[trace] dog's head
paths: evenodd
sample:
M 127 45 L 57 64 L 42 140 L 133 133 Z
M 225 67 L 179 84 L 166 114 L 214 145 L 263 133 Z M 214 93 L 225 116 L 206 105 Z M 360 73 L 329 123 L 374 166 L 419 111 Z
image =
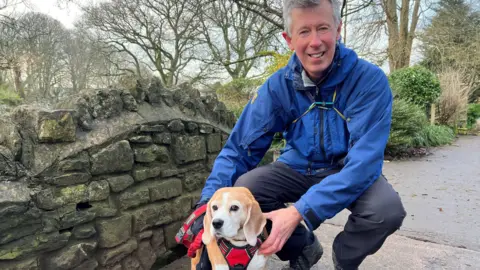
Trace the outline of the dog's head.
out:
M 227 240 L 236 240 L 245 239 L 249 245 L 254 246 L 257 241 L 257 237 L 262 231 L 266 223 L 266 219 L 262 213 L 259 205 L 251 193 L 247 188 L 239 187 L 230 187 L 217 190 L 208 203 L 206 213 L 204 220 L 204 232 L 202 238 L 203 243 L 207 245 L 215 238 L 224 238 Z

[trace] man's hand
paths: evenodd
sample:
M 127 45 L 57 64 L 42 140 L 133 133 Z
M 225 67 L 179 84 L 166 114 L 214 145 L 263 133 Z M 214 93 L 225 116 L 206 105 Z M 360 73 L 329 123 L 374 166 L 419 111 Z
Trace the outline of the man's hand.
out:
M 294 206 L 290 206 L 290 207 L 274 211 L 268 213 L 264 213 L 264 216 L 268 219 L 272 221 L 272 228 L 270 234 L 265 242 L 260 246 L 259 253 L 266 256 L 269 256 L 281 250 L 286 242 L 289 238 L 295 229 L 302 220 L 302 217 L 298 211 Z

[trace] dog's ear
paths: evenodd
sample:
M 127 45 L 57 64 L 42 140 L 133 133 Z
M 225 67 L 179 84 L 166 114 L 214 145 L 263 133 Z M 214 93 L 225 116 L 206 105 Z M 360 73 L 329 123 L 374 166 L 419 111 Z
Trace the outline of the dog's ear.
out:
M 247 243 L 252 246 L 255 246 L 257 242 L 257 237 L 262 231 L 266 223 L 266 218 L 264 217 L 260 207 L 256 200 L 252 200 L 248 207 L 247 213 L 247 217 L 243 227 Z
M 212 214 L 211 212 L 210 201 L 207 205 L 206 213 L 203 220 L 204 230 L 203 234 L 202 235 L 202 242 L 206 245 L 207 245 L 213 240 L 212 227 L 211 229 L 212 218 Z

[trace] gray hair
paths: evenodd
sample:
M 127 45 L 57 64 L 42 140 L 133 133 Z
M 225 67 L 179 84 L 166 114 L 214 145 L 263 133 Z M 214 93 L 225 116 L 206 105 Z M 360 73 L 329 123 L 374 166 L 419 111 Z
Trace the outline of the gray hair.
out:
M 292 21 L 291 16 L 292 10 L 295 8 L 306 8 L 315 7 L 319 5 L 324 1 L 329 1 L 332 6 L 333 10 L 333 14 L 335 25 L 338 26 L 341 20 L 341 0 L 283 0 L 283 15 L 285 31 L 289 37 L 291 34 L 291 29 L 290 29 Z

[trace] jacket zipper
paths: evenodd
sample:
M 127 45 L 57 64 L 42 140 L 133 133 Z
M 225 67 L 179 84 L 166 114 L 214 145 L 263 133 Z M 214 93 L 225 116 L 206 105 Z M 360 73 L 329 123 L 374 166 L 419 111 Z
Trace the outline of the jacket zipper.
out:
M 320 111 L 320 143 L 320 147 L 321 153 L 324 157 L 326 160 L 326 153 L 324 145 L 324 111 L 323 109 L 319 109 Z M 316 96 L 320 96 L 323 102 L 323 99 L 320 93 L 320 90 L 317 84 L 316 89 Z

